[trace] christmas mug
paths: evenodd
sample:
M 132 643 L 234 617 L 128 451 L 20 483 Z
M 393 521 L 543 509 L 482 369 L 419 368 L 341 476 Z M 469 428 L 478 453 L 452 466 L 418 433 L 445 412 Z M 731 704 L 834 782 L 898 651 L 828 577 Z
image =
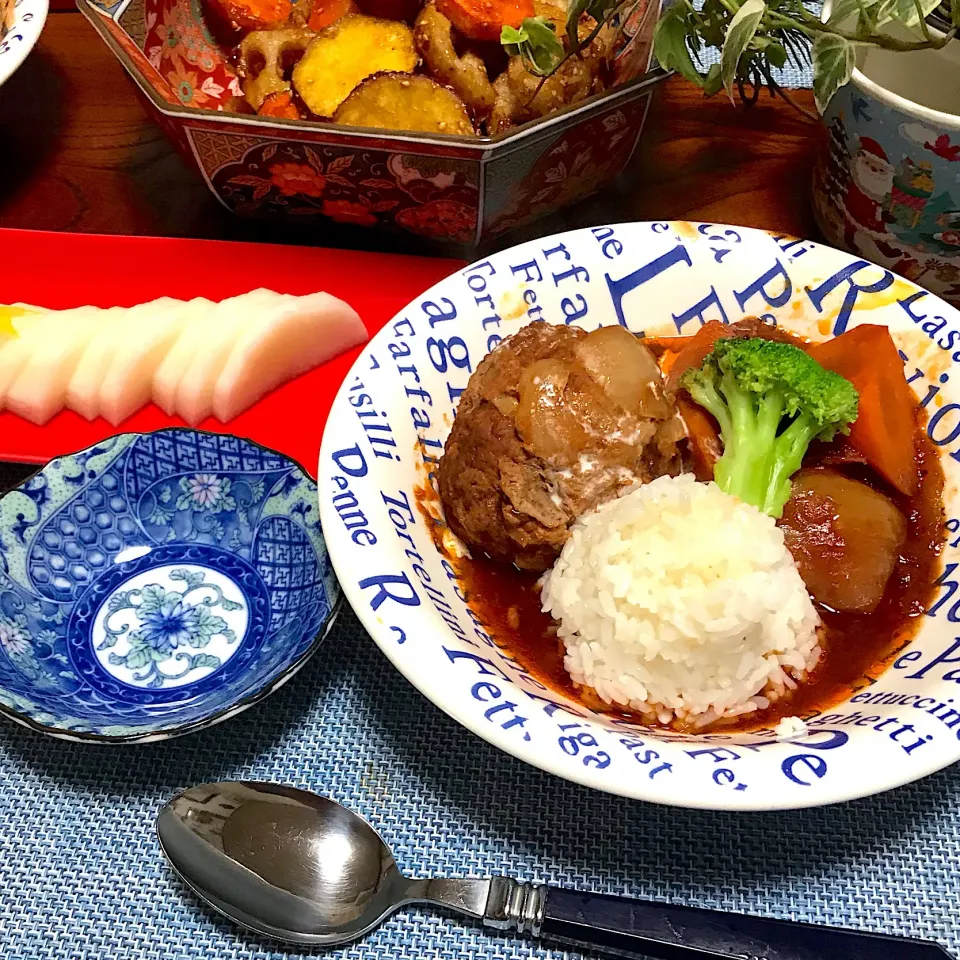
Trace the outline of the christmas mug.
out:
M 814 169 L 813 208 L 816 222 L 828 241 L 900 274 L 955 303 L 960 302 L 960 39 L 940 49 L 906 53 L 869 48 L 861 49 L 852 78 L 829 102 L 823 118 L 828 134 Z

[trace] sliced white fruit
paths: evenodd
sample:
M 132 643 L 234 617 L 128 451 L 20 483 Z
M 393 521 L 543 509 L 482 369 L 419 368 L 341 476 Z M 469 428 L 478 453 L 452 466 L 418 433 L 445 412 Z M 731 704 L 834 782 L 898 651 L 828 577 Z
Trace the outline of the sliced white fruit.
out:
M 200 330 L 213 313 L 215 306 L 210 300 L 199 298 L 190 301 L 155 301 L 148 317 L 131 315 L 122 333 L 118 333 L 110 363 L 97 382 L 97 411 L 115 427 L 139 410 L 150 400 L 157 371 L 187 327 L 194 324 Z
M 191 324 L 186 332 L 194 334 L 190 361 L 177 383 L 173 410 L 189 424 L 196 426 L 212 414 L 214 389 L 234 345 L 246 327 L 257 319 L 271 315 L 283 304 L 296 298 L 261 289 L 239 297 L 231 298 L 218 304 L 208 323 L 201 325 Z
M 92 337 L 81 355 L 67 389 L 66 406 L 90 420 L 99 416 L 100 392 L 103 380 L 113 361 L 119 345 L 125 341 L 131 331 L 137 330 L 140 336 L 146 336 L 155 319 L 165 316 L 181 302 L 170 298 L 160 299 L 128 308 L 111 308 L 109 312 L 112 322 L 104 324 Z
M 4 406 L 4 399 L 9 388 L 30 356 L 29 342 L 25 342 L 38 325 L 40 318 L 54 312 L 18 304 L 13 306 L 0 308 L 0 327 L 2 331 L 0 338 L 0 411 Z
M 8 409 L 37 424 L 44 424 L 54 415 L 63 409 L 68 385 L 80 357 L 87 345 L 103 325 L 115 319 L 110 312 L 93 306 L 66 311 L 52 312 L 32 326 L 28 334 L 20 340 L 29 355 L 7 389 L 4 402 Z
M 281 304 L 250 321 L 234 344 L 216 382 L 212 400 L 212 410 L 217 419 L 225 423 L 237 416 L 275 388 L 350 348 L 367 340 L 368 334 L 358 314 L 346 303 L 325 293 L 318 293 Z

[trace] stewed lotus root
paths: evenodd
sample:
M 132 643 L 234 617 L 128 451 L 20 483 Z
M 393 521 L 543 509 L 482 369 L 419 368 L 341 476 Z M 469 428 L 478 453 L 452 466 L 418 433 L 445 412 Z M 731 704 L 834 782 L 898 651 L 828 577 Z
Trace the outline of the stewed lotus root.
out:
M 496 101 L 496 93 L 490 80 L 483 60 L 471 51 L 459 56 L 454 45 L 451 22 L 437 10 L 434 1 L 430 0 L 424 7 L 417 19 L 414 30 L 417 47 L 431 73 L 439 80 L 450 87 L 477 116 L 484 117 L 490 114 Z
M 317 34 L 305 28 L 290 28 L 281 30 L 255 31 L 248 34 L 240 45 L 238 68 L 246 100 L 255 109 L 259 111 L 265 99 L 270 95 L 291 92 L 291 83 L 283 77 L 283 58 L 289 54 L 303 54 Z M 261 60 L 263 65 L 257 68 Z
M 338 107 L 366 77 L 383 72 L 412 73 L 419 61 L 411 29 L 407 24 L 359 15 L 348 15 L 327 28 L 312 41 L 293 72 L 293 86 L 312 113 L 322 117 L 333 117 Z
M 425 76 L 400 73 L 388 73 L 365 79 L 340 105 L 334 116 L 335 122 L 356 126 L 368 126 L 386 129 L 472 136 L 475 132 L 464 104 L 454 92 Z
M 489 132 L 494 135 L 501 133 L 515 125 L 546 116 L 566 106 L 582 101 L 597 90 L 598 78 L 611 37 L 611 31 L 604 29 L 579 56 L 568 59 L 546 80 L 529 72 L 520 56 L 511 57 L 506 70 L 494 81 L 496 101 L 488 122 Z M 535 0 L 536 13 L 557 25 L 566 14 L 554 0 Z M 581 41 L 585 41 L 597 23 L 592 18 L 584 17 L 577 28 Z
M 595 74 L 594 67 L 588 59 L 570 58 L 555 73 L 545 80 L 527 71 L 520 57 L 511 57 L 506 71 L 498 77 L 494 84 L 497 97 L 489 122 L 490 133 L 496 135 L 515 125 L 546 116 L 563 107 L 580 101 L 591 95 Z

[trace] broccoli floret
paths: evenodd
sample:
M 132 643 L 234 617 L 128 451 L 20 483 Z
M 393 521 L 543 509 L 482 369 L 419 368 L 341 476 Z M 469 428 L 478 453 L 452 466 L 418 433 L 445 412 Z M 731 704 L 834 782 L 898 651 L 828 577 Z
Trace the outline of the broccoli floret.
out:
M 730 338 L 718 340 L 700 368 L 687 370 L 680 383 L 719 423 L 724 450 L 715 467 L 715 480 L 723 490 L 775 517 L 779 517 L 790 494 L 790 477 L 798 470 L 809 445 L 813 439 L 830 440 L 838 433 L 847 433 L 858 412 L 858 392 L 847 379 L 826 369 L 804 351 L 790 344 L 757 338 Z

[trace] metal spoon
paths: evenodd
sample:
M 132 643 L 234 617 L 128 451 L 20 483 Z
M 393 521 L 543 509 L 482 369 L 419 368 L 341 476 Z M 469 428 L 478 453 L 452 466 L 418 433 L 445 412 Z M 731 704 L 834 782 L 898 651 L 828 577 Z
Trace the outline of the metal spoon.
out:
M 735 958 L 739 960 L 891 960 L 942 960 L 950 955 L 934 943 L 615 897 L 581 893 L 504 878 L 411 880 L 401 874 L 388 847 L 367 821 L 327 798 L 293 788 L 258 782 L 225 782 L 192 787 L 166 804 L 156 820 L 160 845 L 176 872 L 203 900 L 239 924 L 279 940 L 312 945 L 338 946 L 363 936 L 402 905 L 427 902 L 451 908 L 499 930 L 515 930 L 566 943 L 591 946 L 620 956 L 680 960 L 699 958 Z

